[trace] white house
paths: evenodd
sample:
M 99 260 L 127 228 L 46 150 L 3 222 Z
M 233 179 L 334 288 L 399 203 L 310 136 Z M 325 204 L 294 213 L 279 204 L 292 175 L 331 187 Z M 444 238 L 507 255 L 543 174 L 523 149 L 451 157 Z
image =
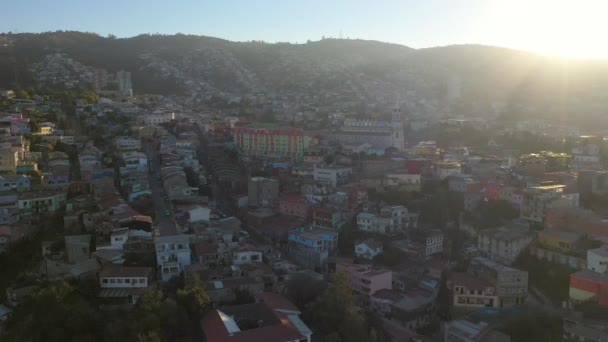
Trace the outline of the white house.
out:
M 171 112 L 167 112 L 169 113 L 154 113 L 146 115 L 144 119 L 144 123 L 149 126 L 152 125 L 156 125 L 166 123 L 168 123 L 175 119 L 175 113 Z
M 262 263 L 262 252 L 246 248 L 244 248 L 235 252 L 233 258 L 233 265 L 239 265 L 257 263 Z
M 372 240 L 365 240 L 355 245 L 355 253 L 356 257 L 362 258 L 370 260 L 382 253 L 383 249 L 382 243 Z
M 330 184 L 334 186 L 343 184 L 349 181 L 352 174 L 352 167 L 326 166 L 319 166 L 315 165 L 313 172 L 313 179 L 318 182 Z
M 116 138 L 115 143 L 116 147 L 121 150 L 137 150 L 141 149 L 141 140 L 130 137 L 120 137 Z
M 190 265 L 192 261 L 192 257 L 190 247 L 190 235 L 172 235 L 170 236 L 159 236 L 155 238 L 155 242 L 157 262 L 160 272 L 162 281 L 169 281 L 173 276 L 178 276 L 184 267 Z
M 130 152 L 126 152 L 122 154 L 122 158 L 127 168 L 136 168 L 141 169 L 147 167 L 148 163 L 148 159 L 146 155 L 141 152 L 134 151 Z
M 107 264 L 99 273 L 99 282 L 101 290 L 99 294 L 99 298 L 112 299 L 122 299 L 134 304 L 141 294 L 141 290 L 148 288 L 150 279 L 152 272 L 152 268 L 148 267 L 137 267 Z
M 604 274 L 608 274 L 608 245 L 603 245 L 599 248 L 587 250 L 587 267 L 589 270 Z
M 439 230 L 431 230 L 426 233 L 425 242 L 425 257 L 428 257 L 432 255 L 442 253 L 443 251 L 443 233 Z
M 125 244 L 129 237 L 129 229 L 127 228 L 123 228 L 121 229 L 116 229 L 111 232 L 110 236 L 111 242 L 111 246 L 116 249 L 122 249 L 124 244 Z
M 188 221 L 189 223 L 200 222 L 208 222 L 210 221 L 211 209 L 207 207 L 203 207 L 198 205 L 193 207 L 188 210 L 188 217 L 189 217 Z

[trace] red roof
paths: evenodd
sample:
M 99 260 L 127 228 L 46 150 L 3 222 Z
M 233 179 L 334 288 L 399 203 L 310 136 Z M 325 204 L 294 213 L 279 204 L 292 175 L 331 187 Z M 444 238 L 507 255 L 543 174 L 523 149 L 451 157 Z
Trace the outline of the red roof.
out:
M 263 293 L 260 298 L 264 304 L 273 311 L 280 323 L 237 332 L 230 334 L 221 318 L 218 310 L 213 310 L 206 315 L 201 321 L 201 326 L 208 342 L 286 342 L 305 338 L 291 322 L 285 314 L 276 310 L 287 310 L 299 312 L 297 308 L 283 296 L 272 293 Z
M 218 247 L 216 244 L 214 244 L 207 242 L 199 242 L 194 245 L 195 255 L 199 256 L 217 253 Z
M 152 268 L 148 267 L 123 266 L 123 265 L 107 265 L 100 271 L 99 276 L 100 278 L 109 277 L 147 277 L 152 273 Z
M 218 310 L 212 310 L 201 320 L 201 325 L 208 342 L 286 342 L 305 338 L 291 324 L 287 325 L 281 324 L 242 331 L 230 335 L 223 322 L 219 314 Z
M 3 225 L 4 226 L 0 226 L 0 237 L 1 235 L 8 236 L 12 236 L 12 227 Z

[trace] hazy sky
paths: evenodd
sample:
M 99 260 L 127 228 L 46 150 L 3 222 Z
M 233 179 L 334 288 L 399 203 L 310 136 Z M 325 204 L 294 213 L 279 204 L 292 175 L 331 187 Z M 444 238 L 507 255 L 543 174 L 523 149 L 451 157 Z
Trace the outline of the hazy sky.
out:
M 126 37 L 146 33 L 184 33 L 205 35 L 241 41 L 252 40 L 302 42 L 319 39 L 323 36 L 371 39 L 402 44 L 417 48 L 451 44 L 478 43 L 503 46 L 571 56 L 608 57 L 608 48 L 604 36 L 608 31 L 608 21 L 603 18 L 608 9 L 608 0 L 340 0 L 112 0 L 7 0 L 0 14 L 0 32 L 36 32 L 60 30 L 79 30 Z

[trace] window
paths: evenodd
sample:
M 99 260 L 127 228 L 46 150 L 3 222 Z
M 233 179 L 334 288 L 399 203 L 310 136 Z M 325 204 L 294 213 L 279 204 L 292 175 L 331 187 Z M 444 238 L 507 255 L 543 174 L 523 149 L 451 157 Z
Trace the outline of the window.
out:
M 116 284 L 116 279 L 110 279 L 110 283 L 114 284 L 115 282 Z
M 103 284 L 107 284 L 108 283 L 108 279 L 107 278 L 103 278 L 102 281 Z
M 123 283 L 123 279 L 122 278 L 118 278 L 118 282 L 117 280 L 118 283 Z
M 142 284 L 146 282 L 146 278 L 140 278 L 139 281 L 140 284 Z
M 126 278 L 125 281 L 125 283 L 130 283 L 131 282 L 130 278 Z

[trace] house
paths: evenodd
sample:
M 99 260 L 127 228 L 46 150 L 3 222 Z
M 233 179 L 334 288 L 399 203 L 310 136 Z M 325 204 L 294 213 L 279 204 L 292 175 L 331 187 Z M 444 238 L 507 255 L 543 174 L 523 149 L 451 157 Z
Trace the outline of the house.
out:
M 9 244 L 13 239 L 13 228 L 10 226 L 1 225 L 3 226 L 0 226 L 0 254 L 6 250 Z
M 253 342 L 257 341 L 272 342 L 311 342 L 312 331 L 299 317 L 301 313 L 294 305 L 281 295 L 265 292 L 259 296 L 259 300 L 255 303 L 222 307 L 209 311 L 201 321 L 201 326 L 207 342 Z
M 467 320 L 456 320 L 454 321 L 446 322 L 443 330 L 444 332 L 444 337 L 443 341 L 448 342 L 510 342 L 511 338 L 507 335 L 492 328 L 491 326 L 484 322 L 474 323 Z
M 560 264 L 565 265 L 574 269 L 583 269 L 587 268 L 586 251 L 582 249 L 581 240 L 583 238 L 581 234 L 571 232 L 561 231 L 545 230 L 538 233 L 538 238 L 535 244 L 531 244 L 529 248 L 529 253 L 539 259 Z
M 160 236 L 155 238 L 155 244 L 157 264 L 161 275 L 161 280 L 165 282 L 180 274 L 184 267 L 190 265 L 192 257 L 190 247 L 190 235 L 170 235 L 168 236 Z
M 288 236 L 289 246 L 289 253 L 295 260 L 299 264 L 304 267 L 321 271 L 325 269 L 327 258 L 334 252 L 337 247 L 338 241 L 338 232 L 325 228 L 319 228 L 312 226 L 298 228 L 289 232 Z
M 608 275 L 584 269 L 570 275 L 570 281 L 569 296 L 572 301 L 576 303 L 592 300 L 603 306 L 608 307 Z
M 499 300 L 497 290 L 494 284 L 491 282 L 481 278 L 475 277 L 469 274 L 460 272 L 455 272 L 449 275 L 448 283 L 453 297 L 453 303 L 454 307 L 499 307 Z
M 194 244 L 193 245 L 194 257 L 197 262 L 203 265 L 207 268 L 211 268 L 212 269 L 218 266 L 219 261 L 218 245 L 213 243 L 205 242 L 199 242 Z
M 592 271 L 602 274 L 608 275 L 608 245 L 603 245 L 599 248 L 591 249 L 587 250 L 587 268 Z
M 12 313 L 13 310 L 10 308 L 4 305 L 1 305 L 0 303 L 0 333 L 2 332 L 1 325 L 4 322 L 9 318 Z
M 247 293 L 252 296 L 256 296 L 263 292 L 265 288 L 264 280 L 260 277 L 250 276 L 236 276 L 234 277 L 226 277 L 214 280 L 208 282 L 206 290 L 212 302 L 218 304 L 234 302 L 237 298 L 238 293 L 241 292 Z
M 351 289 L 358 294 L 364 297 L 367 297 L 372 295 L 378 291 L 384 289 L 392 289 L 392 272 L 387 270 L 372 270 L 371 265 L 364 265 L 344 263 L 336 263 L 336 272 L 345 272 L 348 276 Z
M 482 253 L 490 258 L 509 265 L 513 263 L 525 248 L 529 245 L 533 238 L 533 235 L 525 225 L 511 224 L 495 229 L 486 229 L 479 232 L 477 247 Z
M 421 179 L 421 174 L 412 174 L 403 172 L 405 173 L 390 173 L 386 174 L 385 179 L 385 183 L 387 187 L 396 188 L 402 191 L 421 191 L 422 182 Z
M 279 211 L 281 214 L 295 216 L 305 219 L 309 219 L 311 216 L 313 206 L 302 196 L 298 194 L 281 194 L 279 198 Z
M 519 270 L 508 266 L 503 265 L 493 260 L 479 256 L 472 259 L 467 272 L 473 276 L 490 282 L 497 290 L 499 303 L 498 307 L 508 307 L 525 303 L 528 293 L 528 272 Z
M 336 207 L 330 206 L 317 206 L 313 207 L 312 214 L 312 222 L 314 226 L 318 228 L 335 229 L 340 229 L 344 223 L 342 220 L 342 213 L 340 209 Z
M 543 247 L 553 249 L 557 251 L 564 252 L 572 252 L 577 249 L 579 243 L 583 235 L 576 233 L 560 231 L 552 231 L 546 230 L 538 233 L 538 241 Z
M 245 247 L 241 247 L 239 250 L 234 252 L 233 261 L 233 265 L 239 265 L 255 263 L 262 263 L 262 252 L 259 251 L 252 248 Z
M 563 324 L 563 336 L 568 341 L 583 341 L 604 342 L 608 342 L 608 327 L 605 323 L 605 321 L 599 320 L 595 320 L 583 317 L 582 313 L 568 315 L 562 318 Z
M 64 238 L 65 246 L 68 262 L 72 264 L 76 264 L 86 260 L 90 259 L 91 253 L 91 235 L 74 235 L 72 236 L 65 236 Z
M 21 216 L 27 216 L 36 215 L 55 212 L 65 205 L 67 197 L 67 192 L 60 190 L 56 191 L 48 190 L 38 191 L 23 192 L 18 194 L 18 206 Z
M 313 171 L 313 179 L 317 182 L 324 184 L 329 184 L 333 186 L 341 185 L 349 182 L 352 175 L 352 167 L 347 167 L 326 165 L 322 166 L 315 164 Z
M 554 208 L 549 210 L 548 210 L 545 221 L 545 227 L 550 230 L 566 231 L 573 232 L 596 237 L 608 237 L 608 221 L 594 212 L 593 211 L 581 208 Z
M 99 273 L 99 278 L 100 290 L 98 297 L 104 299 L 105 302 L 122 303 L 127 302 L 134 305 L 145 289 L 149 288 L 151 277 L 154 270 L 150 267 L 140 267 L 106 264 Z
M 279 180 L 261 177 L 253 177 L 249 179 L 248 186 L 248 196 L 249 206 L 256 207 L 274 207 L 278 204 L 279 192 Z
M 525 190 L 524 195 L 521 217 L 531 221 L 542 223 L 548 210 L 552 207 L 551 203 L 563 197 L 565 185 L 543 185 L 531 187 Z M 578 203 L 577 205 L 572 205 L 572 207 L 578 207 Z
M 355 247 L 355 255 L 360 258 L 371 260 L 381 253 L 382 253 L 383 249 L 382 243 L 371 239 L 368 239 L 355 244 L 354 249 Z
M 382 208 L 381 209 L 379 215 L 371 212 L 362 212 L 357 215 L 357 226 L 358 230 L 385 234 L 397 234 L 405 231 L 406 230 L 417 228 L 418 214 L 410 213 L 407 208 L 400 206 L 387 206 Z

